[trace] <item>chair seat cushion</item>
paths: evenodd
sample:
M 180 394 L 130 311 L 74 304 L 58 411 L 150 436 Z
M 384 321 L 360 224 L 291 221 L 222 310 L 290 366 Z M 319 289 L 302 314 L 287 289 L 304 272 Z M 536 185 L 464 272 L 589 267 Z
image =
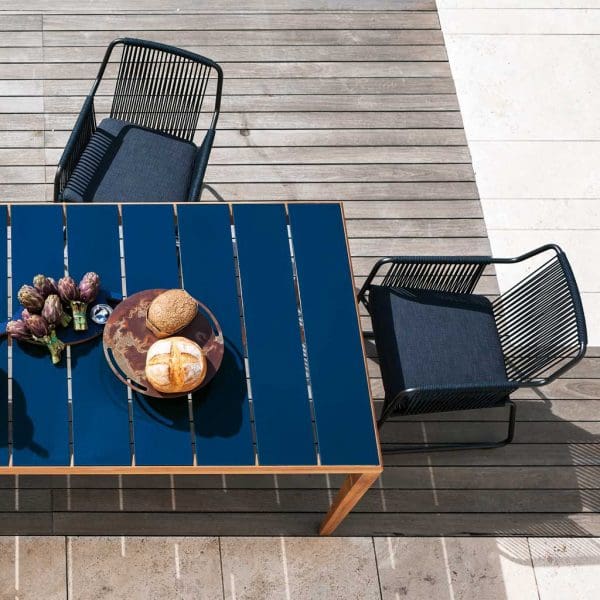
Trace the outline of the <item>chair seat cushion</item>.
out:
M 63 200 L 73 202 L 178 202 L 187 200 L 197 146 L 190 142 L 183 141 L 176 137 L 114 119 L 104 119 L 99 125 L 83 153 L 71 176 L 63 193 Z
M 401 290 L 378 286 L 370 286 L 369 303 L 386 396 L 393 397 L 402 390 L 424 386 L 446 386 L 476 384 L 501 384 L 507 382 L 504 361 L 490 301 L 483 296 L 414 290 Z

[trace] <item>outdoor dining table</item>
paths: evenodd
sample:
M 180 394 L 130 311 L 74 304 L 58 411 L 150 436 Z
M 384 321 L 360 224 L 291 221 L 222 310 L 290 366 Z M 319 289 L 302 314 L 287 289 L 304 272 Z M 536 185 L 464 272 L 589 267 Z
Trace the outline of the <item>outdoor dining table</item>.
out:
M 89 270 L 100 274 L 103 288 L 128 296 L 145 289 L 182 287 L 213 311 L 223 331 L 225 351 L 220 369 L 209 385 L 182 399 L 155 399 L 130 389 L 117 378 L 106 362 L 101 338 L 71 346 L 59 365 L 53 365 L 45 349 L 24 343 L 0 341 L 1 386 L 8 403 L 0 411 L 0 474 L 171 474 L 344 474 L 348 475 L 319 529 L 323 535 L 332 533 L 382 471 L 341 203 L 203 203 L 179 204 L 13 204 L 0 207 L 0 258 L 0 311 L 7 315 L 17 309 L 17 290 L 39 272 L 56 278 L 68 273 L 76 279 Z

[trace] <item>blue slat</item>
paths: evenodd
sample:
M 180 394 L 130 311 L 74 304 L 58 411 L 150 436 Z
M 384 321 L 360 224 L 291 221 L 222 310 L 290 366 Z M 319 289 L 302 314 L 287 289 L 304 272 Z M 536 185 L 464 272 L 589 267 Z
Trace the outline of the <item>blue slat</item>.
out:
M 142 290 L 156 288 L 179 288 L 179 276 L 175 238 L 174 210 L 172 205 L 157 204 L 155 205 L 123 205 L 122 213 L 124 236 L 124 249 L 126 265 L 126 283 L 128 296 Z
M 350 271 L 340 206 L 336 204 L 322 205 L 293 204 L 288 207 L 297 268 L 310 371 L 318 439 L 322 465 L 378 465 L 378 455 L 369 393 L 354 297 L 354 289 Z
M 225 355 L 219 372 L 209 386 L 194 394 L 194 416 L 197 460 L 200 465 L 254 465 L 254 453 L 244 364 L 240 317 L 231 234 L 229 207 L 225 205 L 211 205 L 187 204 L 178 206 L 178 215 L 182 268 L 184 285 L 187 291 L 211 309 L 220 323 L 225 339 Z
M 45 348 L 14 343 L 13 351 L 13 465 L 34 466 L 69 465 L 69 434 L 66 357 L 62 357 L 60 365 L 53 365 Z M 30 284 L 34 274 L 41 273 L 60 279 L 64 272 L 64 243 L 62 206 L 12 206 L 11 213 L 12 235 L 12 285 L 13 303 L 17 306 L 16 296 L 21 284 Z
M 0 339 L 0 465 L 4 466 L 8 464 L 8 342 L 6 336 Z M 2 322 L 8 318 L 8 314 L 7 297 L 8 293 L 7 262 L 7 207 L 3 205 L 0 209 L 0 313 Z
M 263 465 L 307 465 L 316 463 L 316 456 L 302 351 L 284 205 L 235 205 L 234 219 L 237 238 L 249 360 L 249 364 L 259 461 Z
M 128 296 L 143 289 L 158 288 L 176 288 L 180 286 L 177 255 L 173 205 L 126 205 L 122 208 L 126 282 Z M 133 398 L 135 457 L 137 465 L 190 465 L 193 461 L 190 426 L 187 399 L 156 399 L 134 393 Z
M 92 342 L 71 347 L 73 418 L 73 452 L 75 465 L 130 465 L 130 452 L 129 415 L 126 388 L 115 376 L 107 364 L 102 347 L 102 339 L 98 338 Z M 86 271 L 96 271 L 100 276 L 103 289 L 121 291 L 121 277 L 118 224 L 119 218 L 117 205 L 99 205 L 73 206 L 67 207 L 67 233 L 69 273 L 78 281 Z

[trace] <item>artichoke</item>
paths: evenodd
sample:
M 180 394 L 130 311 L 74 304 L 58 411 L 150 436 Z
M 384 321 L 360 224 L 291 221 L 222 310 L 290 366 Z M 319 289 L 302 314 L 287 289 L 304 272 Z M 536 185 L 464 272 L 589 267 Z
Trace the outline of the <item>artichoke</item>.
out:
M 60 360 L 61 354 L 65 346 L 63 342 L 57 338 L 55 330 L 42 315 L 31 315 L 27 321 L 26 325 L 32 336 L 34 341 L 46 345 L 51 355 L 53 364 L 57 364 Z
M 31 315 L 27 322 L 27 326 L 32 335 L 36 338 L 43 338 L 49 335 L 50 331 L 49 325 L 45 318 L 40 315 Z
M 12 338 L 21 340 L 30 341 L 32 340 L 32 336 L 26 324 L 23 320 L 19 319 L 20 320 L 12 320 L 8 322 L 6 327 L 6 331 Z
M 84 274 L 82 278 L 82 282 L 85 280 L 89 281 L 99 288 L 100 284 L 100 278 L 98 274 L 94 272 L 88 272 Z
M 23 285 L 18 292 L 18 299 L 22 306 L 29 310 L 29 312 L 36 314 L 40 313 L 44 304 L 44 298 L 36 288 L 29 285 Z
M 76 301 L 79 300 L 79 291 L 75 282 L 71 277 L 67 276 L 60 279 L 58 283 L 58 293 L 63 301 L 68 304 L 72 301 Z
M 45 298 L 52 294 L 57 294 L 58 292 L 57 285 L 54 279 L 41 274 L 37 274 L 33 279 L 33 284 L 37 291 Z
M 56 294 L 50 294 L 46 299 L 42 311 L 42 315 L 50 325 L 55 327 L 58 325 L 67 326 L 71 319 L 64 311 L 60 297 Z
M 58 290 L 61 300 L 70 305 L 73 316 L 73 323 L 75 331 L 83 331 L 87 330 L 87 321 L 86 317 L 87 303 L 81 301 L 79 289 L 73 278 L 67 276 L 60 279 L 58 283 Z
M 79 284 L 80 298 L 84 303 L 89 303 L 96 299 L 99 290 L 100 282 L 99 276 L 95 273 L 91 272 L 85 274 Z
M 85 331 L 88 327 L 86 314 L 87 312 L 88 303 L 93 302 L 96 298 L 99 291 L 100 279 L 96 273 L 92 272 L 88 272 L 82 278 L 78 286 L 75 286 L 74 280 L 68 276 L 59 281 L 59 292 L 63 300 L 69 302 L 73 313 L 74 329 L 78 331 Z

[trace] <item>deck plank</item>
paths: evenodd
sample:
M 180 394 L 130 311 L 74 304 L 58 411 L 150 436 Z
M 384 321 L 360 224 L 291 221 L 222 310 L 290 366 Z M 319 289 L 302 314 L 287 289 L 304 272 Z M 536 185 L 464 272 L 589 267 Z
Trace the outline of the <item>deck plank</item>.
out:
M 227 31 L 265 29 L 302 30 L 339 29 L 349 30 L 358 29 L 389 29 L 390 17 L 385 11 L 360 11 L 355 13 L 341 12 L 298 12 L 289 14 L 267 13 L 241 13 L 230 15 L 221 13 L 185 14 L 105 14 L 101 15 L 71 14 L 58 15 L 46 14 L 43 18 L 45 31 L 61 30 L 87 31 L 111 29 L 124 29 L 131 32 L 150 29 L 186 30 L 193 29 L 198 31 L 209 30 L 222 30 Z M 394 12 L 394 26 L 398 29 L 439 29 L 439 21 L 436 11 L 407 11 Z

